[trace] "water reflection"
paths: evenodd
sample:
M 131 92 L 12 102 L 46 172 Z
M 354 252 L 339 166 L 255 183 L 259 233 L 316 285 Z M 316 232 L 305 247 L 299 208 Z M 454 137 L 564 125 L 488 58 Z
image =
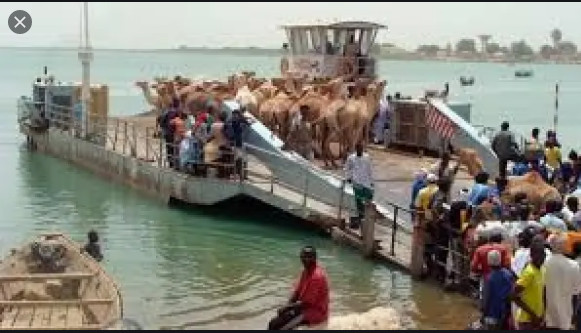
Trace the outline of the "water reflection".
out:
M 48 156 L 30 152 L 22 148 L 19 155 L 19 161 L 20 179 L 26 185 L 22 186 L 25 196 L 29 201 L 30 212 L 34 218 L 33 222 L 35 230 L 55 230 L 61 227 L 66 227 L 65 231 L 75 235 L 84 235 L 93 227 L 105 237 L 107 233 L 107 221 L 108 211 L 111 205 L 111 194 L 95 186 L 95 182 L 90 174 L 79 169 L 75 166 Z

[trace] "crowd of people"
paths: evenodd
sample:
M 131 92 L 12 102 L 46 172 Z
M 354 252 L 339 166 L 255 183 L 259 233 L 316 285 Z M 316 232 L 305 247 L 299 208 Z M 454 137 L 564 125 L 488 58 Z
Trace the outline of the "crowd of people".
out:
M 418 171 L 412 187 L 411 207 L 419 221 L 425 225 L 424 275 L 431 275 L 446 286 L 464 288 L 478 298 L 482 314 L 479 323 L 481 327 L 498 329 L 581 328 L 581 212 L 576 190 L 580 188 L 581 160 L 575 151 L 570 151 L 567 161 L 563 161 L 560 144 L 554 131 L 548 131 L 544 144 L 539 140 L 540 129 L 534 128 L 524 147 L 520 147 L 505 121 L 492 141 L 492 147 L 499 159 L 499 176 L 492 182 L 488 173 L 480 172 L 475 176 L 472 188 L 453 195 L 452 188 L 460 163 L 454 163 L 449 152 L 444 153 L 441 160 L 430 168 Z M 165 143 L 168 165 L 178 170 L 199 173 L 209 164 L 233 165 L 233 173 L 243 176 L 241 151 L 244 129 L 253 121 L 243 116 L 245 110 L 235 109 L 230 113 L 210 104 L 196 112 L 188 112 L 176 98 L 173 104 L 158 117 L 157 125 Z M 288 305 L 282 308 L 270 324 L 271 329 L 295 327 L 301 324 L 319 322 L 328 318 L 328 289 L 324 272 L 316 265 L 316 254 L 314 248 L 305 248 L 301 254 L 305 270 L 299 284 Z M 351 228 L 358 228 L 364 216 L 364 203 L 373 199 L 374 189 L 371 161 L 362 144 L 358 144 L 355 151 L 347 159 L 345 166 L 346 179 L 353 184 L 358 213 L 350 222 Z M 563 200 L 546 200 L 541 206 L 533 205 L 525 192 L 507 196 L 509 176 L 521 176 L 529 173 L 538 174 L 543 181 L 559 190 Z M 293 123 L 299 154 L 310 161 L 313 157 L 308 125 L 301 116 L 307 111 L 302 107 Z M 373 139 L 377 143 L 384 139 L 390 116 L 390 100 L 386 99 L 374 124 Z M 220 168 L 223 177 L 229 176 L 228 168 Z
M 562 329 L 581 328 L 581 216 L 578 193 L 581 163 L 575 151 L 571 151 L 568 162 L 562 160 L 559 142 L 554 131 L 549 131 L 544 145 L 539 140 L 539 129 L 533 129 L 531 138 L 520 148 L 516 141 L 506 121 L 491 143 L 499 159 L 499 176 L 491 183 L 489 173 L 481 172 L 474 177 L 474 184 L 470 190 L 463 190 L 452 198 L 450 192 L 459 165 L 451 166 L 449 153 L 445 153 L 443 159 L 429 170 L 423 169 L 417 172 L 412 188 L 412 207 L 425 232 L 424 276 L 432 276 L 446 286 L 464 289 L 478 299 L 482 314 L 476 326 L 489 329 L 538 329 L 543 328 Z M 525 192 L 507 193 L 511 176 L 520 176 L 535 172 L 543 181 L 559 190 L 562 200 L 549 199 L 539 206 L 533 204 Z
M 492 143 L 492 148 L 499 158 L 499 172 L 501 177 L 505 177 L 508 170 L 514 175 L 523 175 L 531 170 L 537 171 L 547 183 L 554 186 L 563 193 L 570 192 L 578 188 L 580 184 L 581 166 L 581 160 L 575 150 L 571 150 L 568 155 L 568 160 L 564 160 L 562 155 L 561 145 L 557 138 L 556 132 L 552 130 L 547 131 L 545 143 L 542 143 L 539 137 L 540 133 L 539 128 L 534 128 L 531 132 L 531 137 L 525 141 L 525 147 L 520 147 L 516 141 L 514 134 L 510 131 L 508 122 L 503 122 L 501 126 L 501 131 L 494 136 Z
M 243 161 L 241 152 L 245 128 L 250 125 L 253 120 L 244 116 L 244 110 L 236 108 L 230 111 L 218 108 L 215 104 L 209 103 L 193 113 L 180 104 L 180 99 L 174 98 L 172 106 L 164 110 L 157 120 L 157 131 L 165 144 L 167 163 L 171 168 L 197 175 L 203 175 L 207 170 L 208 166 L 215 166 L 218 171 L 218 177 L 228 177 L 233 174 L 242 175 L 242 167 Z

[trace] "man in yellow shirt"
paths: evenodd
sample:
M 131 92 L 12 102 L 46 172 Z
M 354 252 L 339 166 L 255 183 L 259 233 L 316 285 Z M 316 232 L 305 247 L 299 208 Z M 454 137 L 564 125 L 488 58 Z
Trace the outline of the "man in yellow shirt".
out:
M 428 210 L 431 200 L 434 195 L 438 190 L 437 181 L 437 176 L 434 174 L 429 174 L 426 179 L 427 181 L 427 186 L 420 190 L 418 194 L 416 199 L 415 206 L 419 210 L 424 212 Z
M 545 274 L 543 265 L 545 258 L 544 240 L 536 237 L 530 247 L 530 263 L 525 267 L 516 283 L 512 297 L 513 302 L 519 307 L 516 316 L 516 320 L 519 330 L 540 329 L 542 325 L 545 310 L 544 297 Z
M 560 168 L 562 159 L 561 152 L 559 147 L 555 146 L 554 142 L 550 141 L 549 141 L 545 150 L 545 154 L 546 164 L 550 166 L 553 170 L 553 172 Z

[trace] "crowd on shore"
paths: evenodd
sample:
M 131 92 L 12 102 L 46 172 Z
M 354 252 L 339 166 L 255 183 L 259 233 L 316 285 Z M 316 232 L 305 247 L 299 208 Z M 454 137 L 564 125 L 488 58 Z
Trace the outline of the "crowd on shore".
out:
M 412 205 L 425 232 L 424 276 L 432 276 L 448 287 L 463 288 L 479 300 L 482 315 L 475 327 L 490 329 L 539 329 L 543 328 L 562 329 L 581 328 L 581 215 L 579 208 L 581 161 L 575 151 L 569 152 L 567 161 L 563 161 L 560 144 L 554 131 L 548 131 L 544 145 L 539 139 L 539 128 L 534 128 L 524 147 L 519 147 L 509 129 L 509 124 L 504 122 L 491 144 L 499 159 L 499 175 L 491 185 L 489 173 L 481 172 L 476 175 L 471 189 L 462 191 L 452 199 L 451 190 L 458 167 L 451 162 L 449 154 L 445 152 L 442 160 L 430 170 L 423 169 L 417 173 L 412 190 Z M 507 191 L 520 175 L 556 188 L 560 199 L 548 198 L 539 204 L 532 201 L 534 193 Z

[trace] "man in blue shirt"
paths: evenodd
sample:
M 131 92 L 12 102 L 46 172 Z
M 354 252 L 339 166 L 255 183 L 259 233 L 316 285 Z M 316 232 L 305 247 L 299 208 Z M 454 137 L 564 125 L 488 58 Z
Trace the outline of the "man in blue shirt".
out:
M 514 274 L 506 268 L 502 267 L 501 256 L 500 252 L 496 250 L 490 250 L 487 255 L 488 265 L 492 270 L 484 284 L 483 291 L 483 299 L 482 318 L 485 329 L 508 329 L 511 318 L 510 295 L 513 288 L 514 278 Z
M 517 176 L 522 176 L 526 174 L 529 170 L 528 162 L 527 164 L 526 161 L 516 161 L 512 169 L 512 175 Z
M 235 164 L 236 172 L 242 179 L 244 178 L 243 171 L 244 167 L 243 166 L 244 163 L 242 150 L 243 144 L 243 136 L 246 129 L 252 124 L 243 114 L 244 110 L 234 109 L 230 118 L 225 125 L 225 130 L 230 132 L 227 136 L 233 149 L 235 156 Z
M 489 174 L 485 172 L 479 172 L 475 177 L 475 184 L 472 189 L 469 196 L 468 201 L 472 207 L 476 207 L 483 203 L 490 195 L 490 189 L 488 185 Z
M 426 169 L 422 169 L 416 173 L 414 181 L 412 185 L 411 200 L 410 207 L 412 210 L 416 208 L 415 205 L 416 198 L 420 190 L 424 188 L 427 184 L 426 179 L 427 175 L 427 171 Z

